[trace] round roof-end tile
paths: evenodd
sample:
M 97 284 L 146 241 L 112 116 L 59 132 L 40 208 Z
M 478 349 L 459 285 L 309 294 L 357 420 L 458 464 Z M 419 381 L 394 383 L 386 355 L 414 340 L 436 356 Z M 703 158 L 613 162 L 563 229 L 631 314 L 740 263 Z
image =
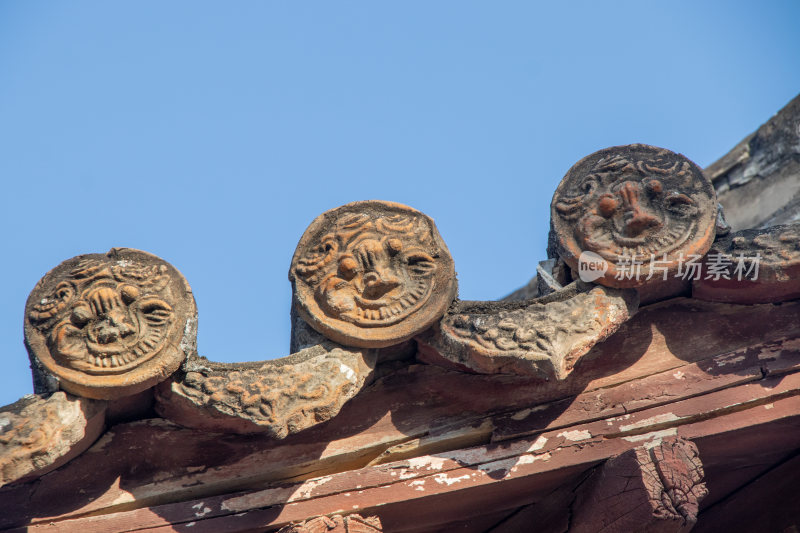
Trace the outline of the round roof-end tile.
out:
M 569 170 L 556 189 L 551 205 L 551 224 L 555 234 L 558 253 L 571 268 L 580 273 L 582 279 L 613 287 L 636 287 L 661 281 L 666 277 L 678 275 L 693 263 L 698 264 L 714 240 L 717 209 L 715 190 L 700 168 L 684 156 L 665 149 L 641 144 L 605 148 L 582 159 Z
M 323 213 L 312 222 L 300 240 L 291 263 L 289 278 L 293 286 L 293 302 L 298 312 L 313 328 L 332 340 L 347 346 L 374 348 L 397 344 L 425 330 L 441 317 L 458 293 L 453 261 L 431 218 L 407 206 L 383 201 L 362 201 L 348 204 Z
M 25 310 L 25 339 L 31 355 L 40 361 L 47 371 L 58 378 L 62 388 L 76 395 L 98 399 L 114 399 L 142 391 L 171 376 L 195 345 L 197 311 L 191 289 L 182 275 L 172 266 L 154 255 L 133 249 L 115 248 L 104 254 L 90 254 L 78 256 L 63 262 L 44 276 L 30 293 Z

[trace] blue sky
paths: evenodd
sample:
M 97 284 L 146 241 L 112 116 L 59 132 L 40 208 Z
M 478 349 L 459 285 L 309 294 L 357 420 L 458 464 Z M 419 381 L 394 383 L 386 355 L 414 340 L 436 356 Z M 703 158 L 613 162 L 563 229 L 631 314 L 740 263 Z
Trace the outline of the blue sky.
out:
M 191 283 L 200 310 L 199 353 L 220 361 L 260 360 L 288 355 L 290 290 L 286 274 L 295 245 L 310 221 L 323 211 L 354 200 L 381 199 L 406 203 L 433 217 L 455 260 L 463 299 L 495 299 L 526 283 L 545 254 L 550 198 L 560 178 L 579 158 L 606 146 L 642 142 L 679 150 L 702 166 L 712 163 L 800 92 L 800 3 L 794 2 L 440 2 L 89 2 L 0 1 L 0 278 L 0 406 L 32 391 L 21 326 L 26 296 L 41 276 L 67 257 L 124 246 L 147 250 L 173 263 Z

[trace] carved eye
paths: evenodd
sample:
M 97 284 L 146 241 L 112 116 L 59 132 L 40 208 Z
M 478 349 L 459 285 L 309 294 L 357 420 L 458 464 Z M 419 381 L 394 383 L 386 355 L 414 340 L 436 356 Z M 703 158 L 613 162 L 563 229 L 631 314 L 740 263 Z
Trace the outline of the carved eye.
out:
M 653 194 L 660 194 L 663 190 L 663 186 L 661 182 L 657 179 L 653 179 L 646 183 L 645 187 L 648 193 Z
M 140 292 L 138 288 L 134 286 L 130 285 L 125 285 L 120 288 L 120 294 L 124 302 L 129 305 L 135 300 L 139 297 Z
M 172 309 L 169 304 L 159 299 L 155 298 L 149 298 L 142 301 L 140 308 L 143 313 L 171 313 Z
M 386 246 L 387 250 L 391 255 L 395 255 L 401 251 L 403 247 L 401 239 L 396 238 L 392 238 L 386 241 Z
M 168 303 L 156 298 L 147 298 L 140 302 L 140 308 L 147 322 L 152 326 L 161 326 L 167 323 L 172 314 L 172 308 Z
M 579 188 L 580 192 L 586 195 L 593 193 L 597 189 L 598 185 L 597 179 L 593 176 L 590 176 L 582 182 Z
M 320 261 L 334 253 L 339 249 L 336 240 L 330 235 L 326 235 L 320 243 L 310 249 L 309 257 L 307 261 L 312 262 Z
M 407 257 L 407 261 L 409 270 L 413 275 L 424 276 L 432 273 L 435 269 L 435 263 L 433 258 L 423 252 L 414 252 Z
M 56 288 L 54 294 L 57 299 L 62 300 L 67 300 L 71 298 L 74 292 L 72 288 L 69 284 L 65 282 L 61 282 Z
M 619 204 L 617 199 L 613 195 L 609 194 L 603 194 L 598 201 L 598 208 L 601 215 L 607 218 L 611 216 L 617 209 Z
M 357 274 L 359 267 L 358 263 L 355 258 L 349 255 L 347 255 L 340 258 L 338 268 L 338 272 L 339 276 L 345 279 L 350 280 Z
M 690 216 L 696 212 L 695 202 L 691 198 L 684 194 L 676 192 L 671 192 L 665 200 L 666 208 L 681 216 Z

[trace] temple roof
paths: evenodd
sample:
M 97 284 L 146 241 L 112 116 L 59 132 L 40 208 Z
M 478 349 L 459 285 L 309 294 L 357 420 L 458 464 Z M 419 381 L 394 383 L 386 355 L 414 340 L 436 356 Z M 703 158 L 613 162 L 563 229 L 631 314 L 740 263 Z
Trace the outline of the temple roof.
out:
M 357 201 L 320 214 L 300 238 L 289 269 L 292 292 L 291 354 L 273 361 L 218 363 L 197 354 L 197 309 L 190 285 L 176 267 L 147 252 L 123 248 L 68 259 L 48 272 L 33 289 L 25 307 L 25 337 L 37 392 L 0 410 L 0 531 L 494 531 L 599 531 L 604 529 L 640 531 L 782 531 L 800 522 L 790 482 L 800 471 L 800 223 L 800 96 L 706 170 L 668 149 L 639 144 L 606 148 L 577 161 L 554 191 L 548 249 L 529 284 L 499 301 L 459 300 L 456 266 L 432 218 L 410 207 L 386 201 Z

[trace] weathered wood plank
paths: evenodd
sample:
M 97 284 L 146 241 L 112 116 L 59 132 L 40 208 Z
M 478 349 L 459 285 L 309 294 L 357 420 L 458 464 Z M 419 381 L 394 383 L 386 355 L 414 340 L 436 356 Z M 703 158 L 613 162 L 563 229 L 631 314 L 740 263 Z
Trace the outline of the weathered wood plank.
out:
M 348 511 L 380 516 L 387 529 L 399 531 L 412 527 L 407 518 L 413 514 L 415 527 L 461 516 L 514 507 L 540 500 L 557 487 L 571 481 L 592 466 L 635 447 L 656 445 L 663 439 L 672 436 L 690 438 L 696 442 L 703 457 L 716 464 L 729 460 L 731 450 L 722 449 L 723 459 L 712 444 L 722 438 L 727 442 L 738 442 L 740 435 L 757 426 L 763 435 L 780 427 L 784 441 L 762 439 L 762 452 L 768 452 L 770 446 L 777 446 L 783 454 L 787 446 L 800 440 L 800 374 L 788 374 L 623 416 L 576 426 L 567 431 L 555 430 L 533 437 L 371 467 L 249 493 L 227 495 L 101 516 L 58 522 L 61 531 L 103 531 L 112 526 L 117 531 L 158 528 L 192 531 L 244 531 L 250 529 L 276 527 L 312 516 Z M 753 453 L 748 445 L 738 448 L 739 456 L 745 458 Z M 46 523 L 29 527 L 29 531 L 44 531 L 53 527 Z
M 666 404 L 761 379 L 767 375 L 775 375 L 800 368 L 800 339 L 783 339 L 735 351 L 613 386 L 583 393 L 576 397 L 539 405 L 492 418 L 494 426 L 492 441 L 499 441 L 531 434 L 546 429 L 555 429 L 593 420 L 635 412 L 642 409 Z
M 754 533 L 784 531 L 795 531 L 800 529 L 800 506 L 798 506 L 797 481 L 800 477 L 800 455 L 794 457 L 776 466 L 750 483 L 738 490 L 722 501 L 701 513 L 695 532 L 700 533 L 719 531 L 746 531 Z
M 263 438 L 212 434 L 181 429 L 162 422 L 152 421 L 117 426 L 88 453 L 36 483 L 0 490 L 0 527 L 93 512 L 109 512 L 210 496 L 286 480 L 303 479 L 418 455 L 429 454 L 487 442 L 494 426 L 494 439 L 504 439 L 630 412 L 758 379 L 763 372 L 783 372 L 797 367 L 797 341 L 785 340 L 753 346 L 703 362 L 672 367 L 676 356 L 657 343 L 650 347 L 643 373 L 650 372 L 659 358 L 671 370 L 618 384 L 546 405 L 536 405 L 541 386 L 524 380 L 453 373 L 421 364 L 387 378 L 346 406 L 333 425 L 327 424 L 283 441 L 280 445 Z M 723 310 L 735 317 L 743 311 L 750 320 L 755 308 L 775 320 L 779 331 L 798 327 L 797 308 L 794 304 L 778 306 L 722 306 L 701 303 L 701 308 Z M 487 414 L 502 406 L 511 413 L 488 419 Z M 63 486 L 81 487 L 81 491 L 64 496 Z M 754 342 L 741 328 L 738 342 Z M 740 326 L 741 316 L 720 331 Z M 782 309 L 782 315 L 772 315 L 773 309 Z
M 362 517 L 358 514 L 348 515 L 343 515 L 337 514 L 329 517 L 325 516 L 316 517 L 306 521 L 293 524 L 280 529 L 277 533 L 381 533 L 383 528 L 378 517 Z
M 516 510 L 504 520 L 487 529 L 487 533 L 516 533 L 530 530 L 535 526 L 537 533 L 565 533 L 569 530 L 571 519 L 569 510 L 575 501 L 575 490 L 599 469 L 603 466 L 601 465 L 584 473 L 571 483 L 564 484 L 538 502 L 524 506 Z
M 687 533 L 696 524 L 700 501 L 707 495 L 702 465 L 695 444 L 682 439 L 666 439 L 661 444 L 651 447 L 637 447 L 609 460 L 595 472 L 589 482 L 579 487 L 571 509 L 570 533 L 586 533 L 638 531 L 653 533 Z

